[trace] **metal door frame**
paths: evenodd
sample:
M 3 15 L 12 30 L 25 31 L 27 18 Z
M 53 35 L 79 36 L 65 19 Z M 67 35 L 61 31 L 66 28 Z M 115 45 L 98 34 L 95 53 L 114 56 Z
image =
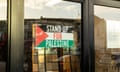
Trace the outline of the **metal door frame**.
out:
M 24 0 L 7 0 L 7 12 L 8 28 L 8 56 L 7 67 L 6 71 L 7 69 L 7 72 L 23 72 L 24 68 L 23 70 L 24 66 Z

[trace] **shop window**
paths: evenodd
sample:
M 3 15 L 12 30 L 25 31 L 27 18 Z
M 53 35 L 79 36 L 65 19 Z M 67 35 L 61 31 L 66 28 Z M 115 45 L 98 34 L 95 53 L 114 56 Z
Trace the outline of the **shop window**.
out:
M 120 62 L 119 64 L 120 56 L 120 32 L 119 28 L 120 24 L 120 10 L 119 8 L 115 8 L 100 6 L 94 6 L 95 8 L 95 16 L 94 18 L 95 22 L 94 27 L 95 31 L 94 31 L 95 33 L 94 37 L 95 35 L 95 72 L 114 72 L 118 71 L 119 72 L 119 69 L 120 65 L 119 67 Z
M 25 22 L 25 63 L 26 67 L 25 68 L 25 72 L 51 72 L 49 71 L 56 72 L 80 72 L 80 32 L 80 28 L 81 10 L 80 11 L 81 6 L 80 3 L 74 3 L 74 2 L 55 0 L 53 3 L 52 0 L 48 1 L 44 0 L 25 0 L 25 18 L 24 16 Z

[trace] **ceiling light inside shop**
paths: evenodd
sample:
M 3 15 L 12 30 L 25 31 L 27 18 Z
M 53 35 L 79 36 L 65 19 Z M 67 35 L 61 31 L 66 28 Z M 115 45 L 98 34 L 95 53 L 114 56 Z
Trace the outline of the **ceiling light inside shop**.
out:
M 47 6 L 49 6 L 50 7 L 55 5 L 61 2 L 63 0 L 51 0 L 47 2 L 46 5 Z

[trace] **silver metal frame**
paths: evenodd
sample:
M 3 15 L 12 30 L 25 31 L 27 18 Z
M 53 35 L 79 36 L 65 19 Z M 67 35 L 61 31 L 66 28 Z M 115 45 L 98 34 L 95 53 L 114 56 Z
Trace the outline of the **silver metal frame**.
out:
M 94 0 L 94 5 L 98 5 L 110 7 L 116 8 L 120 8 L 120 0 L 116 1 L 118 0 Z
M 7 70 L 7 72 L 23 72 L 23 68 L 24 66 L 23 67 L 24 61 L 24 0 L 8 0 L 8 60 L 7 67 L 8 65 Z

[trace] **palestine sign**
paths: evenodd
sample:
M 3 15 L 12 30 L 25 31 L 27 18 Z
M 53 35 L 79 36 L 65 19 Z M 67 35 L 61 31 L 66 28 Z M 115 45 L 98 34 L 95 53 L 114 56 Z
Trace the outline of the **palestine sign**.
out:
M 34 47 L 38 49 L 45 48 L 51 48 L 56 47 L 69 48 L 73 48 L 74 46 L 74 42 L 72 30 L 73 30 L 72 26 L 68 26 L 56 25 L 42 25 L 38 24 L 36 25 L 35 26 L 35 46 L 37 47 Z

